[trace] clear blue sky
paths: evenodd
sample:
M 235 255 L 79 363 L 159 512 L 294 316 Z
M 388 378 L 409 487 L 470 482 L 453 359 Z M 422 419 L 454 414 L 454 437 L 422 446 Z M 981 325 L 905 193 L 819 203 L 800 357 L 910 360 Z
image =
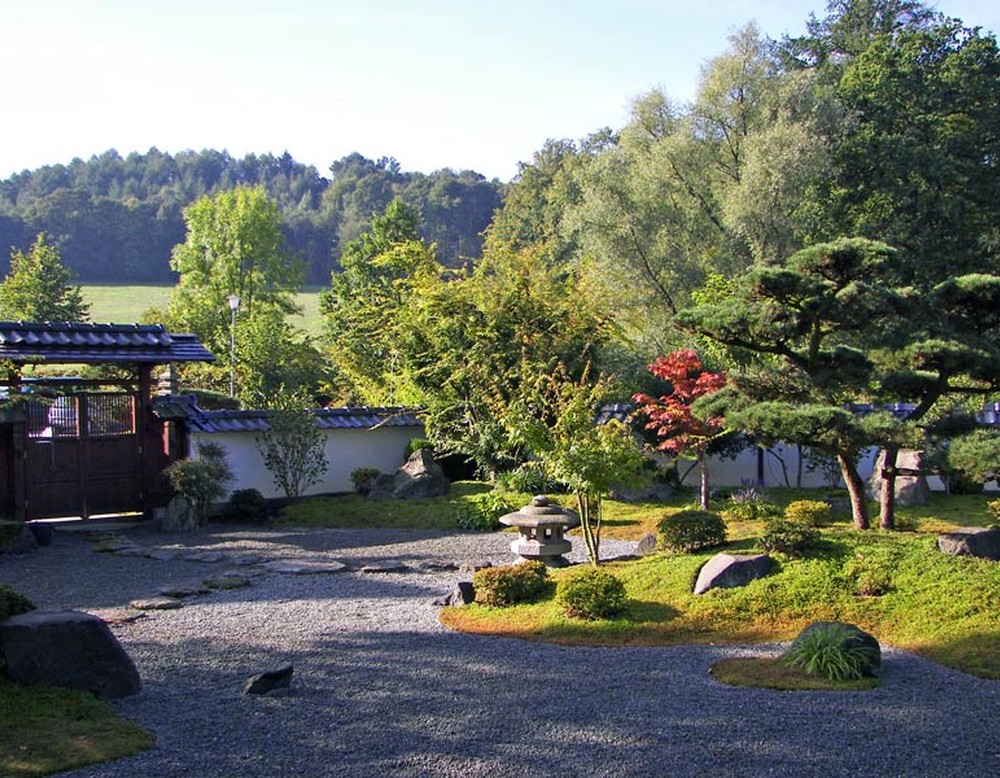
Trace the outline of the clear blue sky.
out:
M 474 169 L 505 181 L 549 138 L 579 138 L 604 126 L 621 127 L 632 98 L 660 85 L 678 100 L 691 98 L 702 64 L 725 49 L 729 33 L 754 19 L 770 37 L 800 33 L 810 12 L 824 16 L 826 0 L 616 0 L 88 0 L 0 0 L 0 97 L 4 108 L 0 141 L 0 176 L 116 149 L 123 155 L 156 147 L 171 154 L 186 149 L 227 149 L 232 155 L 287 151 L 327 175 L 330 163 L 356 150 L 369 157 L 394 156 L 405 170 L 429 172 L 443 167 Z M 996 0 L 938 0 L 938 10 L 993 32 L 1000 30 L 1000 3 Z

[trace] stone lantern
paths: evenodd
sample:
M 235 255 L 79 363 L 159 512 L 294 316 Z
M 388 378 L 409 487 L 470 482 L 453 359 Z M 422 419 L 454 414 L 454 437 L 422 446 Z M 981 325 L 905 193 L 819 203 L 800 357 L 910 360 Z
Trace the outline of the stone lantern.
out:
M 517 527 L 519 538 L 511 543 L 511 551 L 525 559 L 543 561 L 546 565 L 555 567 L 564 566 L 569 563 L 561 556 L 572 549 L 572 543 L 563 537 L 565 530 L 578 526 L 580 521 L 576 513 L 552 503 L 545 496 L 537 496 L 532 499 L 531 503 L 515 512 L 504 515 L 499 520 L 501 524 Z

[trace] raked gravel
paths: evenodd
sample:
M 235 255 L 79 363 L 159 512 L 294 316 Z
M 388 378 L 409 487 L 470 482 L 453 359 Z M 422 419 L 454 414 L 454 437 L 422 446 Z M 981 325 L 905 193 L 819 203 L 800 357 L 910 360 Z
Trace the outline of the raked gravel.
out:
M 251 575 L 251 586 L 186 599 L 183 607 L 112 625 L 138 667 L 144 684 L 141 695 L 113 702 L 117 711 L 156 733 L 156 746 L 137 756 L 64 774 L 82 776 L 302 776 L 490 776 L 980 776 L 1000 774 L 1000 683 L 964 675 L 894 649 L 884 648 L 883 686 L 867 693 L 794 693 L 726 687 L 711 679 L 707 668 L 720 657 L 774 654 L 781 647 L 704 645 L 666 648 L 578 648 L 457 634 L 442 627 L 432 601 L 468 574 L 434 568 L 438 562 L 510 561 L 509 534 L 445 534 L 410 531 L 219 528 L 189 535 L 163 535 L 142 526 L 125 533 L 138 547 L 118 553 L 96 553 L 83 535 L 58 533 L 54 544 L 29 555 L 0 557 L 0 582 L 11 583 L 45 609 L 88 609 L 114 620 L 132 600 L 151 597 L 165 584 L 191 584 L 232 570 Z M 241 686 L 250 675 L 290 663 L 295 667 L 291 692 L 276 696 L 243 696 Z M 349 566 L 344 572 L 297 575 L 263 570 L 257 562 L 293 560 L 337 560 Z M 388 561 L 405 572 L 359 572 L 359 567 Z M 629 553 L 629 545 L 604 541 L 606 555 Z M 190 561 L 192 553 L 216 561 Z

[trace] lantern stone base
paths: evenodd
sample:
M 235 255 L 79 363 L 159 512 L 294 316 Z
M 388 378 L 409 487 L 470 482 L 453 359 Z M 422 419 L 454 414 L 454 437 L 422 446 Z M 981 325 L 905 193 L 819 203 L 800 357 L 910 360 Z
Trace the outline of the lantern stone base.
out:
M 540 560 L 549 566 L 558 567 L 565 566 L 569 564 L 561 555 L 572 550 L 572 543 L 566 540 L 542 542 L 536 539 L 528 539 L 523 537 L 512 542 L 510 548 L 514 554 L 529 560 Z

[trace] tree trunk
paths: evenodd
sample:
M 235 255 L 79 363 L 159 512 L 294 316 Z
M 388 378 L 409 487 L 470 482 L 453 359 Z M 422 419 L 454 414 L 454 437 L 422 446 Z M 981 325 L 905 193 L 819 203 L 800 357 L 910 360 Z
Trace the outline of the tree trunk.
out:
M 700 470 L 700 506 L 702 510 L 708 510 L 709 506 L 710 491 L 709 482 L 709 476 L 707 464 L 707 458 L 704 453 L 700 453 L 698 459 Z
M 599 554 L 601 521 L 601 509 L 600 498 L 577 491 L 576 495 L 581 523 L 581 528 L 591 565 L 598 566 L 600 558 Z
M 842 454 L 838 453 L 837 458 L 846 485 L 850 496 L 853 520 L 857 530 L 868 530 L 870 526 L 865 499 L 865 486 L 854 463 Z
M 891 444 L 884 448 L 884 460 L 880 476 L 881 485 L 880 498 L 880 525 L 882 529 L 890 530 L 894 528 L 895 487 L 896 473 L 896 465 L 899 447 Z

